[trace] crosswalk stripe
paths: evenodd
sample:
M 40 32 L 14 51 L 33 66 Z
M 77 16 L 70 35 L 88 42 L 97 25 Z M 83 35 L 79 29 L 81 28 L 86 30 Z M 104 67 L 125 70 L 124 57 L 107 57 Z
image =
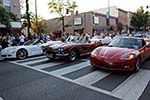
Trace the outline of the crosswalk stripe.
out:
M 89 86 L 102 79 L 110 74 L 110 73 L 102 71 L 96 70 L 98 71 L 95 71 L 91 73 L 79 78 L 74 81 L 77 82 L 78 82 L 84 85 L 85 85 Z
M 42 55 L 42 56 L 33 57 L 24 59 L 22 60 L 16 60 L 11 62 L 16 62 L 20 63 L 20 62 L 33 60 L 39 59 L 42 58 L 40 59 L 45 58 L 46 58 L 46 55 Z
M 52 63 L 48 63 L 40 65 L 34 66 L 34 68 L 38 69 L 42 69 L 50 67 L 57 65 L 63 64 L 64 63 L 54 62 L 50 62 Z
M 3 100 L 5 99 L 2 99 L 0 96 L 0 100 Z
M 150 73 L 150 72 L 145 70 L 141 70 L 131 76 L 128 80 L 124 81 L 126 82 L 124 83 L 112 92 L 112 95 L 117 96 L 117 97 L 122 99 L 125 100 L 138 100 L 138 99 L 146 87 L 150 79 L 149 75 Z
M 33 64 L 45 61 L 46 61 L 50 60 L 47 58 L 43 58 L 45 59 L 34 60 L 36 61 L 30 61 L 22 63 L 20 64 L 26 65 Z
M 73 65 L 69 67 L 60 69 L 50 72 L 50 74 L 56 75 L 59 76 L 72 72 L 86 67 L 90 65 L 89 61 L 88 61 L 86 62 L 85 62 Z

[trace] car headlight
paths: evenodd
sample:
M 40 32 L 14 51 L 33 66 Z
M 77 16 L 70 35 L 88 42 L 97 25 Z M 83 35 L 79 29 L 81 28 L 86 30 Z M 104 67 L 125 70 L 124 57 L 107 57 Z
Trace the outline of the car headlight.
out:
M 130 60 L 135 58 L 137 56 L 135 54 L 132 53 L 128 54 L 122 55 L 120 59 L 123 60 Z
M 65 50 L 63 48 L 59 48 L 58 50 L 59 52 L 63 52 Z
M 98 49 L 94 49 L 91 53 L 91 56 L 97 56 L 98 54 Z

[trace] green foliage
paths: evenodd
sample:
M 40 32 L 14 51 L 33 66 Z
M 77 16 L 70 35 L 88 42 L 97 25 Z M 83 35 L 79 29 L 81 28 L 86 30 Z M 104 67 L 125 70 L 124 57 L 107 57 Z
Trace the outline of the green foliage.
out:
M 0 6 L 0 23 L 6 25 L 6 28 L 10 28 L 11 27 L 10 23 L 10 19 L 9 14 L 4 8 Z
M 52 1 L 48 3 L 48 7 L 49 7 L 51 13 L 53 13 L 57 14 L 62 17 L 63 16 L 67 15 L 66 14 L 65 12 L 68 8 L 69 11 L 74 11 L 77 7 L 77 5 L 75 1 L 71 2 L 72 1 L 68 0 L 67 1 L 65 4 L 64 0 L 52 0 Z
M 10 12 L 7 12 L 1 5 L 0 7 L 0 23 L 6 25 L 6 29 L 7 27 L 8 29 L 12 27 L 11 26 L 10 22 L 13 21 L 20 21 L 19 17 L 18 19 L 16 15 Z
M 135 29 L 140 30 L 145 30 L 148 25 L 149 25 L 149 20 L 148 22 L 149 16 L 149 12 L 144 12 L 144 11 L 143 7 L 140 7 L 137 11 L 132 17 L 131 20 L 131 24 Z
M 47 24 L 46 23 L 40 15 L 37 16 L 37 20 L 36 17 L 36 15 L 32 12 L 28 13 L 30 14 L 30 19 L 31 27 L 34 32 L 36 32 L 36 28 L 38 31 L 38 32 L 42 32 L 46 30 L 47 26 Z M 27 14 L 22 15 L 24 16 L 23 22 L 27 22 L 26 18 L 27 20 Z M 36 20 L 37 22 L 37 27 L 36 24 Z
M 65 31 L 64 24 L 64 18 L 66 15 L 67 14 L 70 12 L 74 12 L 74 11 L 77 7 L 76 2 L 75 1 L 71 2 L 70 0 L 67 0 L 67 2 L 64 2 L 64 0 L 50 0 L 52 1 L 48 3 L 48 6 L 50 10 L 50 13 L 54 13 L 59 15 L 61 17 L 62 23 L 62 27 L 63 33 Z

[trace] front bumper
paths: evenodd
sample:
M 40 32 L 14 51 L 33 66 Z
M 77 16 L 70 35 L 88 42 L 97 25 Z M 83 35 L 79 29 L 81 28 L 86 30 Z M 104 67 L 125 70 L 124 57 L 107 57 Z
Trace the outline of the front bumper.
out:
M 48 58 L 54 59 L 58 59 L 67 57 L 69 54 L 70 53 L 57 53 L 47 52 L 46 54 Z
M 90 57 L 90 62 L 93 67 L 102 69 L 106 70 L 119 71 L 133 71 L 135 68 L 135 64 L 136 60 L 134 59 L 130 60 L 126 60 L 114 61 L 108 61 L 108 62 L 104 60 L 98 59 L 95 57 Z
M 4 58 L 16 58 L 16 52 L 14 52 L 16 51 L 10 52 L 3 50 L 1 52 L 1 56 Z

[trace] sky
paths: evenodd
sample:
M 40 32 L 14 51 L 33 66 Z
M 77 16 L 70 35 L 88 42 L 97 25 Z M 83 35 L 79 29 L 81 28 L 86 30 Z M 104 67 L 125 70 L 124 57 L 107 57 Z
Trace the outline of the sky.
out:
M 135 12 L 140 6 L 144 6 L 142 7 L 146 10 L 149 10 L 150 12 L 150 8 L 148 9 L 146 9 L 147 4 L 149 7 L 150 5 L 150 0 L 72 0 L 72 1 L 76 1 L 76 2 L 78 6 L 77 10 L 78 10 L 79 13 L 84 12 L 95 10 L 101 8 L 107 7 L 108 5 L 108 1 L 109 1 L 109 5 L 112 6 L 118 6 L 116 7 L 127 11 Z M 48 8 L 48 2 L 52 1 L 50 0 L 37 0 L 37 14 L 41 16 L 45 19 L 49 19 L 54 18 L 59 16 L 52 14 L 51 14 L 49 9 Z M 30 4 L 30 11 L 35 12 L 35 0 L 30 0 L 32 4 Z

